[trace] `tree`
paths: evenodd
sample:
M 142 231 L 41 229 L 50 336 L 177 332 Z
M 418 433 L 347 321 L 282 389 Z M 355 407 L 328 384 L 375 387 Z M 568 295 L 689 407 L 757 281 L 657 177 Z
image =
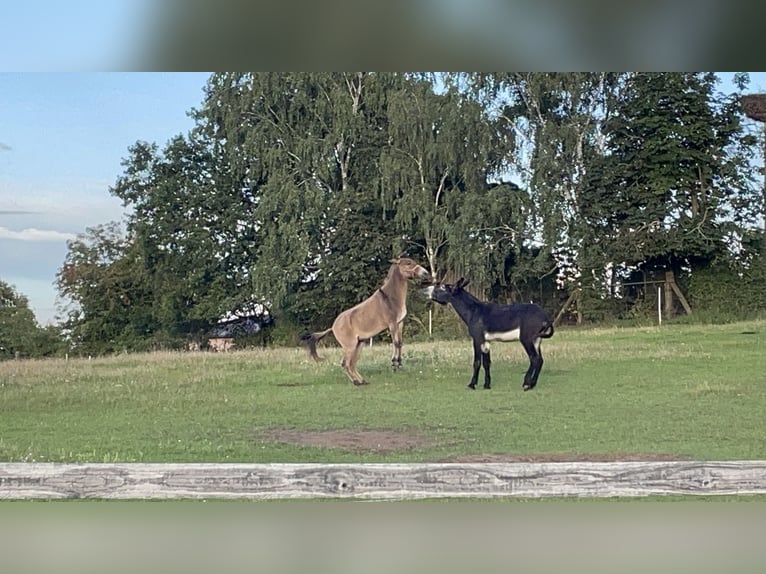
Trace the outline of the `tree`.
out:
M 498 119 L 511 127 L 516 139 L 514 156 L 506 160 L 512 170 L 528 188 L 530 207 L 527 217 L 529 221 L 519 252 L 528 255 L 517 260 L 512 273 L 513 282 L 522 282 L 531 278 L 539 279 L 555 273 L 557 286 L 573 297 L 580 291 L 585 249 L 590 239 L 589 230 L 582 225 L 580 207 L 592 158 L 603 151 L 603 124 L 610 116 L 611 95 L 618 84 L 620 75 L 609 73 L 495 73 L 474 75 L 471 82 L 473 92 L 484 101 L 486 106 L 497 109 Z
M 487 74 L 321 73 L 221 73 L 210 76 L 200 108 L 192 111 L 196 126 L 189 134 L 172 138 L 164 148 L 139 141 L 131 148 L 112 192 L 130 209 L 125 234 L 104 225 L 73 242 L 59 277 L 61 291 L 76 301 L 68 324 L 81 345 L 102 349 L 135 348 L 162 340 L 175 342 L 203 332 L 231 311 L 264 310 L 291 325 L 326 326 L 338 312 L 364 299 L 381 281 L 390 258 L 406 248 L 434 271 L 465 272 L 484 293 L 497 298 L 564 298 L 588 289 L 599 297 L 616 297 L 618 280 L 636 271 L 692 269 L 718 258 L 739 257 L 743 262 L 758 255 L 744 247 L 734 256 L 726 240 L 744 241 L 761 207 L 746 168 L 756 148 L 740 127 L 738 99 L 714 93 L 715 77 L 707 74 L 511 73 Z
M 593 230 L 603 265 L 612 264 L 625 270 L 636 267 L 646 270 L 671 270 L 677 273 L 684 266 L 703 267 L 726 249 L 726 232 L 755 217 L 746 206 L 757 209 L 758 203 L 746 171 L 748 155 L 734 99 L 715 93 L 717 79 L 714 74 L 688 73 L 637 73 L 628 76 L 618 95 L 616 112 L 606 124 L 607 142 L 605 153 L 595 161 L 588 184 L 589 193 L 581 202 L 583 218 Z
M 144 268 L 150 287 L 153 311 L 157 329 L 170 338 L 187 337 L 205 332 L 226 314 L 252 307 L 254 302 L 248 287 L 250 279 L 249 270 L 257 239 L 257 225 L 253 219 L 254 203 L 251 191 L 245 187 L 216 143 L 208 139 L 200 129 L 188 138 L 177 136 L 160 152 L 156 146 L 140 142 L 130 148 L 130 155 L 123 163 L 125 171 L 111 191 L 133 210 L 127 221 L 134 250 Z
M 0 280 L 0 360 L 4 360 L 21 357 L 39 357 L 51 355 L 58 351 L 61 346 L 58 331 L 54 328 L 41 328 L 37 323 L 33 312 L 29 307 L 28 299 L 11 285 Z
M 497 264 L 489 264 L 498 246 L 495 236 L 501 222 L 484 215 L 493 212 L 493 199 L 501 199 L 501 205 L 506 206 L 513 195 L 500 195 L 504 188 L 488 193 L 488 180 L 500 173 L 509 140 L 501 125 L 491 120 L 481 105 L 460 91 L 459 87 L 447 77 L 436 83 L 431 77 L 411 76 L 401 89 L 391 94 L 388 110 L 388 140 L 381 154 L 382 190 L 384 204 L 393 211 L 404 236 L 417 243 L 423 242 L 427 264 L 434 275 L 440 266 L 472 270 L 472 278 L 476 283 L 487 285 Z M 435 85 L 445 85 L 443 90 L 435 91 Z
M 85 353 L 102 353 L 118 351 L 146 349 L 158 328 L 152 305 L 153 295 L 150 278 L 147 274 L 140 249 L 124 235 L 119 223 L 112 222 L 90 228 L 76 239 L 68 242 L 68 251 L 64 262 L 57 274 L 57 285 L 60 293 L 71 301 L 64 326 L 75 349 Z
M 253 293 L 266 304 L 287 311 L 300 320 L 325 321 L 343 308 L 365 297 L 380 278 L 395 250 L 397 230 L 388 224 L 390 217 L 377 200 L 379 181 L 376 155 L 386 136 L 386 105 L 388 94 L 402 81 L 398 75 L 358 73 L 264 73 L 256 74 L 216 74 L 209 80 L 205 103 L 195 116 L 208 137 L 223 143 L 232 171 L 242 174 L 244 185 L 253 196 L 253 216 L 259 242 L 250 264 Z

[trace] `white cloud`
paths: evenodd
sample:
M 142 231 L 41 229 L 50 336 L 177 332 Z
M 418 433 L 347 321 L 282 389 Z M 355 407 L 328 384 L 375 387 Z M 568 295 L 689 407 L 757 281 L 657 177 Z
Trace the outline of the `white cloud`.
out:
M 61 241 L 72 240 L 76 238 L 76 234 L 60 232 L 53 230 L 44 230 L 33 228 L 29 228 L 18 231 L 14 231 L 0 225 L 0 239 L 11 239 L 23 241 Z
M 114 220 L 120 221 L 126 212 L 121 200 L 108 194 L 108 183 L 101 180 L 91 180 L 76 182 L 70 180 L 46 181 L 41 183 L 23 182 L 3 180 L 0 174 L 0 224 L 10 229 L 17 230 L 24 228 L 47 229 L 56 229 L 69 234 L 84 233 L 87 228 Z M 68 234 L 65 239 L 72 238 Z

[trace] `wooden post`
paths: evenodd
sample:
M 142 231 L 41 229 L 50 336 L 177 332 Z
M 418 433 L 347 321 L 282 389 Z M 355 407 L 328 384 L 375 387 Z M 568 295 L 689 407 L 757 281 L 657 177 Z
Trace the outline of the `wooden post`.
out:
M 673 274 L 672 270 L 668 270 L 670 271 L 666 271 L 665 277 L 664 290 L 664 310 L 666 317 L 672 317 L 674 312 L 673 290 L 671 285 L 673 281 Z
M 433 305 L 429 306 L 428 317 L 428 327 L 429 337 L 432 337 L 433 334 L 432 329 L 432 321 Z
M 678 298 L 687 314 L 692 314 L 692 310 L 688 302 L 680 289 L 674 280 L 671 286 L 675 294 Z
M 665 314 L 672 314 L 674 309 L 673 304 L 673 293 L 678 299 L 687 315 L 691 315 L 693 310 L 684 296 L 683 292 L 676 282 L 676 278 L 672 270 L 669 271 L 665 271 Z
M 575 298 L 576 322 L 577 325 L 581 325 L 583 320 L 582 309 L 582 289 L 577 289 Z
M 666 271 L 666 295 L 669 288 L 678 298 L 686 313 L 688 314 L 692 314 L 692 310 L 688 302 L 675 281 L 673 270 Z M 672 303 L 670 309 L 672 313 Z M 666 311 L 667 309 L 667 301 L 666 303 Z
M 571 304 L 575 299 L 580 289 L 576 287 L 570 294 L 568 298 L 557 314 L 554 320 L 554 326 L 558 326 L 561 319 Z

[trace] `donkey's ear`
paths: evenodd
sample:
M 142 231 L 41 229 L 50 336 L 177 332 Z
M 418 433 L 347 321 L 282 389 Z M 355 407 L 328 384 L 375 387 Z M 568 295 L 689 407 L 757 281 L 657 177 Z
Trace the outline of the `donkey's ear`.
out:
M 470 284 L 470 280 L 466 278 L 462 284 L 463 289 L 464 288 Z
M 438 284 L 442 283 L 443 280 L 446 274 L 446 271 L 442 270 L 438 270 L 435 277 L 435 282 Z
M 465 279 L 462 277 L 461 277 L 456 281 L 455 286 L 456 288 L 460 288 L 464 285 Z

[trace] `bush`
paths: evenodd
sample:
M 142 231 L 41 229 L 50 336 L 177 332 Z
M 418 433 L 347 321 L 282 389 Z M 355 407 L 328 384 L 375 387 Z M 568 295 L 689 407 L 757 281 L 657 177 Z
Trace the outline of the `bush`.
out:
M 695 315 L 717 317 L 719 322 L 724 319 L 730 320 L 756 318 L 766 310 L 766 264 L 759 260 L 746 269 L 737 270 L 721 263 L 705 268 L 696 270 L 691 274 L 687 295 Z
M 280 347 L 292 347 L 300 345 L 300 335 L 306 331 L 306 328 L 301 325 L 292 322 L 284 318 L 275 318 L 273 326 L 263 331 L 268 331 L 263 336 L 268 338 L 263 343 L 273 346 Z

